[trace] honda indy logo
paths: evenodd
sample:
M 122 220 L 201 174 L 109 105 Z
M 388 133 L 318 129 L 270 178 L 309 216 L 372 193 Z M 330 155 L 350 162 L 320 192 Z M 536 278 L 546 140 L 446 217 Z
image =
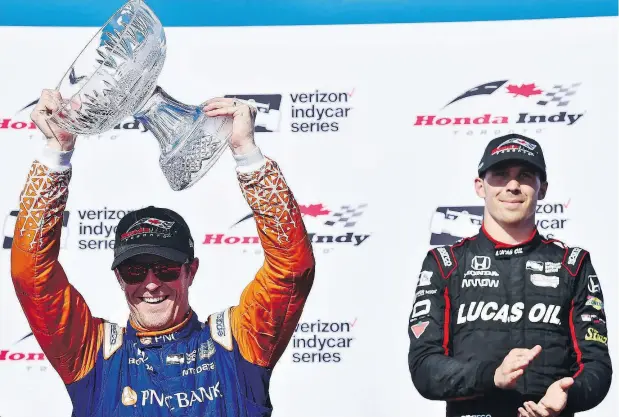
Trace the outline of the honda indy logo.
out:
M 434 126 L 441 127 L 446 126 L 460 128 L 482 127 L 488 130 L 507 126 L 528 128 L 555 125 L 571 126 L 578 122 L 585 114 L 584 109 L 571 105 L 581 86 L 580 82 L 557 83 L 543 85 L 534 81 L 520 80 L 498 80 L 471 87 L 450 101 L 440 110 L 425 114 L 414 115 L 413 126 Z M 528 144 L 522 145 L 532 150 Z
M 345 204 L 333 209 L 329 208 L 322 203 L 305 205 L 299 204 L 299 209 L 309 232 L 308 236 L 313 244 L 321 244 L 348 245 L 356 247 L 364 243 L 371 235 L 367 233 L 360 233 L 358 224 L 367 209 L 368 204 Z M 243 246 L 256 245 L 261 242 L 255 232 L 255 221 L 253 221 L 253 213 L 249 213 L 232 225 L 230 229 L 251 229 L 254 235 L 230 235 L 222 233 L 208 233 L 204 235 L 203 244 L 214 245 L 234 245 Z
M 482 302 L 471 302 L 469 305 L 461 304 L 458 310 L 457 324 L 462 324 L 479 320 L 486 321 L 497 321 L 505 323 L 512 323 L 520 321 L 523 317 L 524 303 L 518 302 L 512 305 L 506 304 L 500 306 L 495 302 Z M 537 303 L 529 311 L 527 315 L 529 322 L 534 323 L 544 323 L 560 325 L 561 321 L 559 317 L 561 310 L 560 306 Z

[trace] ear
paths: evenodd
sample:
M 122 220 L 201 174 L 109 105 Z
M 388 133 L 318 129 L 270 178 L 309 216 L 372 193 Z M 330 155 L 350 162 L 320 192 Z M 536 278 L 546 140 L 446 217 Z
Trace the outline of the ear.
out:
M 193 282 L 194 278 L 197 272 L 199 265 L 199 260 L 196 256 L 192 261 L 189 266 L 189 287 Z
M 121 278 L 117 268 L 113 270 L 115 271 L 114 272 L 118 282 L 122 290 L 124 291 L 126 287 L 126 284 L 122 278 Z
M 484 185 L 484 181 L 482 178 L 478 177 L 474 180 L 474 185 L 477 196 L 485 200 L 486 196 Z
M 546 181 L 541 183 L 539 192 L 538 193 L 538 200 L 543 200 L 545 197 L 547 192 L 548 186 L 548 181 L 547 183 Z

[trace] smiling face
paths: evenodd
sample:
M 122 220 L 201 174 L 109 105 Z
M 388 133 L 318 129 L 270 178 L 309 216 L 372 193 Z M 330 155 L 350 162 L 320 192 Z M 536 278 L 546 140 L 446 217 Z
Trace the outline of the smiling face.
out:
M 182 321 L 189 310 L 188 293 L 199 264 L 197 257 L 190 263 L 182 264 L 170 261 L 154 255 L 140 255 L 131 258 L 115 269 L 116 276 L 124 292 L 130 310 L 131 322 L 145 330 L 152 331 L 163 330 L 174 326 Z
M 488 170 L 482 178 L 476 178 L 475 185 L 477 195 L 485 200 L 485 221 L 496 223 L 504 229 L 517 227 L 528 228 L 534 226 L 534 219 L 537 202 L 545 197 L 548 184 L 541 181 L 539 173 L 529 165 L 512 162 L 508 162 L 496 166 Z

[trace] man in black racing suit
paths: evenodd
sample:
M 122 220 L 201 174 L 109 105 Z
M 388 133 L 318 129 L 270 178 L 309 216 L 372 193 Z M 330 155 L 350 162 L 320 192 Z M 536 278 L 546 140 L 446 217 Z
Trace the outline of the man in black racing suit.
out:
M 608 393 L 612 376 L 602 289 L 587 250 L 542 237 L 535 226 L 535 209 L 538 201 L 544 198 L 547 188 L 545 162 L 539 143 L 521 135 L 511 134 L 490 140 L 482 158 L 475 183 L 476 192 L 485 202 L 484 220 L 480 232 L 451 246 L 439 247 L 429 251 L 423 263 L 417 286 L 408 330 L 410 341 L 409 366 L 414 386 L 424 398 L 447 401 L 447 416 L 536 417 L 568 416 L 597 406 Z

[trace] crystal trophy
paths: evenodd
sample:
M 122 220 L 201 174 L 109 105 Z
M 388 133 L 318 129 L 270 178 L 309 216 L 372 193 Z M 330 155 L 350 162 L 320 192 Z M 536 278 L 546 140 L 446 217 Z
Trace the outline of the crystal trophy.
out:
M 132 0 L 125 3 L 98 31 L 78 56 L 60 82 L 57 88 L 63 98 L 60 109 L 52 115 L 52 120 L 65 130 L 77 135 L 95 135 L 109 130 L 126 118 L 132 116 L 152 132 L 159 144 L 161 153 L 159 163 L 163 173 L 172 189 L 178 191 L 189 188 L 202 178 L 217 161 L 225 149 L 232 131 L 232 116 L 207 117 L 202 111 L 202 106 L 184 104 L 170 97 L 156 82 L 163 67 L 166 55 L 166 38 L 162 24 L 150 8 L 141 0 Z

